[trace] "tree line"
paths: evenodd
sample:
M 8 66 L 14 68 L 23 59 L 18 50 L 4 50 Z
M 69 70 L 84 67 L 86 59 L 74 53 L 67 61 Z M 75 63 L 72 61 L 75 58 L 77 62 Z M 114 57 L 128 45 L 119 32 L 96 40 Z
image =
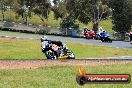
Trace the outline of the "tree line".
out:
M 125 33 L 131 30 L 132 20 L 132 0 L 0 0 L 0 8 L 1 12 L 3 15 L 3 21 L 4 19 L 4 12 L 8 9 L 12 9 L 15 13 L 16 11 L 16 18 L 20 16 L 24 19 L 23 20 L 27 21 L 27 17 L 31 18 L 33 13 L 34 13 L 40 17 L 42 21 L 47 20 L 48 20 L 48 16 L 51 11 L 55 12 L 54 13 L 54 17 L 57 21 L 58 18 L 61 18 L 60 26 L 63 28 L 75 28 L 79 27 L 76 24 L 76 20 L 78 20 L 84 24 L 86 25 L 90 22 L 92 22 L 93 26 L 93 28 L 92 28 L 95 32 L 95 33 L 97 32 L 100 21 L 106 19 L 110 17 L 112 20 L 113 26 L 113 30 L 121 34 L 122 34 L 123 37 Z

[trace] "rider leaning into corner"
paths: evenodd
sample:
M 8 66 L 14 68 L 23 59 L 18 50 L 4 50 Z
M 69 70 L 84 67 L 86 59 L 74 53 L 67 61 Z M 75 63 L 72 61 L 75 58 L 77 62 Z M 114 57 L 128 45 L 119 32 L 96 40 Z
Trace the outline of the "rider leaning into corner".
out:
M 63 45 L 61 41 L 56 41 L 48 40 L 46 36 L 42 36 L 41 39 L 41 44 L 42 52 L 45 53 L 46 53 L 47 50 L 52 49 L 53 52 L 54 50 L 54 52 L 58 57 L 61 53 L 60 50 L 58 50 L 59 47 L 63 47 Z M 50 48 L 51 43 L 52 45 Z

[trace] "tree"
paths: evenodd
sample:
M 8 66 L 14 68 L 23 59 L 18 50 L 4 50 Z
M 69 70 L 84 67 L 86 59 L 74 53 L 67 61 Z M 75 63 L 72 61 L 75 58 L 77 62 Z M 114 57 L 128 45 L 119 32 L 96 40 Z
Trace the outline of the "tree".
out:
M 121 34 L 122 38 L 123 41 L 125 38 L 125 33 L 129 31 L 130 31 L 132 23 L 132 1 L 130 0 L 110 0 L 109 2 L 109 6 L 112 8 L 113 16 L 112 14 L 113 26 L 113 30 Z
M 42 18 L 42 22 L 44 19 L 43 18 L 48 19 L 48 15 L 50 11 L 51 4 L 50 4 L 49 0 L 35 0 L 35 4 L 34 13 L 36 14 L 41 18 Z
M 0 7 L 2 14 L 2 19 L 4 22 L 5 18 L 5 14 L 4 14 L 7 9 L 6 0 L 0 0 Z
M 31 17 L 33 13 L 37 14 L 41 19 L 43 21 L 45 20 L 43 19 L 48 19 L 48 15 L 50 11 L 50 4 L 49 0 L 16 0 L 16 3 L 15 1 L 13 8 L 14 10 L 17 14 L 16 18 L 17 17 L 21 16 L 23 19 L 23 21 L 27 23 L 27 19 Z
M 77 19 L 81 22 L 87 25 L 88 23 L 88 22 L 92 21 L 93 25 L 93 29 L 95 32 L 96 33 L 98 29 L 98 26 L 100 22 L 103 18 L 107 17 L 108 13 L 107 15 L 108 9 L 109 9 L 104 0 L 103 1 L 102 3 L 102 0 L 66 0 L 66 9 L 67 9 L 69 14 L 73 14 L 75 17 Z
M 61 18 L 61 19 L 65 17 L 66 14 L 67 16 L 67 11 L 65 7 L 65 3 L 63 1 L 65 0 L 53 0 L 53 2 L 51 3 L 55 4 L 51 6 L 51 9 L 54 13 L 54 17 L 57 21 L 59 19 L 57 18 Z
M 63 34 L 67 35 L 71 35 L 72 31 L 80 32 L 78 31 L 79 29 L 79 24 L 76 23 L 76 19 L 74 15 L 74 14 L 68 12 L 67 8 L 66 10 L 66 5 L 67 3 L 66 2 L 68 1 L 64 0 L 55 0 L 53 1 L 54 5 L 53 4 L 52 8 L 53 13 L 54 11 L 55 19 L 61 18 L 60 26 L 60 30 L 61 30 Z
M 59 18 L 59 17 L 63 19 L 61 20 L 65 21 L 66 18 L 67 20 L 67 17 L 71 16 L 75 19 L 77 19 L 81 22 L 86 25 L 91 21 L 93 22 L 93 29 L 96 33 L 97 32 L 99 23 L 102 19 L 107 17 L 109 15 L 107 14 L 109 9 L 107 5 L 107 2 L 104 0 L 55 0 L 53 1 L 55 5 L 54 4 L 54 8 L 56 8 L 54 12 L 55 12 L 56 17 Z
M 28 17 L 31 17 L 31 14 L 30 7 L 31 9 L 30 5 L 31 7 L 30 2 L 31 4 L 30 0 L 15 0 L 14 2 L 14 6 L 12 6 L 14 12 L 15 10 L 16 14 L 16 18 L 20 17 L 21 16 L 22 17 L 24 22 L 26 22 L 27 25 L 28 23 L 27 21 Z

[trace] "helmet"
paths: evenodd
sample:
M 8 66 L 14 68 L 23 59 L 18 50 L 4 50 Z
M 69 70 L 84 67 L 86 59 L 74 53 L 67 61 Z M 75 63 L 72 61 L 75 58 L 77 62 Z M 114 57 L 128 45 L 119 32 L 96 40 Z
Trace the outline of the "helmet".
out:
M 42 36 L 41 39 L 41 41 L 43 41 L 47 40 L 47 37 L 46 36 Z
M 103 29 L 101 26 L 99 29 Z

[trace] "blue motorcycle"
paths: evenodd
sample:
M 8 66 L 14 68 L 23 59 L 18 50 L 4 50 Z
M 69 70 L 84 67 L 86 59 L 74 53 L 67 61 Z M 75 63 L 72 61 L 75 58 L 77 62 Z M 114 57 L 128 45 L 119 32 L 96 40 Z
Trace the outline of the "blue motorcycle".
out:
M 108 33 L 103 31 L 104 32 L 100 33 L 100 40 L 103 42 L 107 42 L 112 43 L 112 41 L 109 37 L 109 34 Z

